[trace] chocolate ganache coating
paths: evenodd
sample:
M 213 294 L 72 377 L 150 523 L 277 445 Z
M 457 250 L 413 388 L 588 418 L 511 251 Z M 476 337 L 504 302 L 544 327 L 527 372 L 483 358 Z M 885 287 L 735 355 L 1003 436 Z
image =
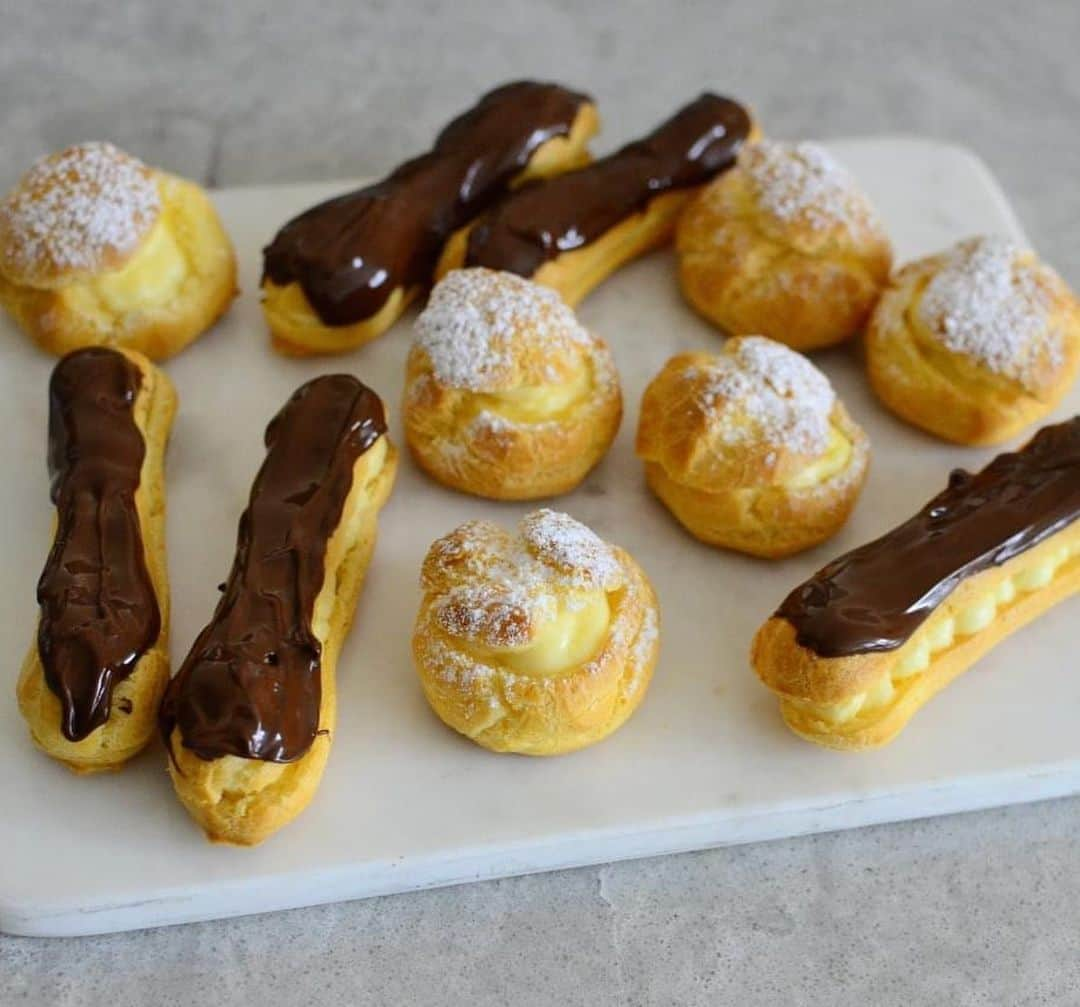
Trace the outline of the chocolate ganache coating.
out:
M 507 84 L 485 95 L 478 104 L 443 128 L 430 152 L 405 163 L 380 182 L 319 204 L 286 224 L 264 250 L 264 278 L 279 286 L 298 282 L 312 307 L 326 326 L 344 326 L 375 316 L 395 290 L 429 282 L 441 249 L 450 235 L 492 204 L 526 166 L 537 149 L 550 139 L 568 135 L 580 109 L 591 101 L 587 96 L 550 83 L 522 81 Z
M 699 186 L 730 166 L 753 128 L 747 109 L 734 101 L 707 92 L 681 110 L 647 136 L 579 170 L 529 184 L 504 199 L 470 231 L 464 265 L 506 270 L 531 278 L 546 261 L 596 240 L 629 216 L 645 209 L 650 200 L 671 190 Z
M 1069 525 L 1080 513 L 1080 416 L 1042 430 L 1019 452 L 1001 454 L 977 474 L 955 469 L 946 488 L 910 519 L 878 539 L 839 557 L 789 594 L 776 613 L 794 626 L 798 643 L 824 658 L 893 650 L 901 646 L 961 580 L 1014 558 Z
M 134 418 L 134 406 L 143 381 L 140 369 L 120 352 L 105 348 L 86 348 L 66 355 L 54 368 L 49 387 L 48 464 L 57 521 L 54 541 L 36 589 L 40 610 L 37 645 L 46 683 L 62 704 L 62 732 L 69 741 L 79 742 L 109 719 L 114 686 L 130 675 L 145 652 L 157 641 L 161 627 L 160 611 L 147 568 L 136 502 L 146 444 Z
M 265 437 L 267 455 L 254 481 L 248 506 L 240 520 L 235 560 L 217 607 L 167 691 L 158 720 L 170 755 L 174 727 L 179 729 L 181 743 L 207 762 L 224 755 L 282 763 L 297 760 L 308 750 L 318 733 L 321 699 L 321 645 L 311 626 L 315 603 L 323 584 L 325 553 L 352 487 L 354 464 L 387 430 L 382 402 L 375 393 L 350 375 L 316 377 L 298 389 L 268 426 Z

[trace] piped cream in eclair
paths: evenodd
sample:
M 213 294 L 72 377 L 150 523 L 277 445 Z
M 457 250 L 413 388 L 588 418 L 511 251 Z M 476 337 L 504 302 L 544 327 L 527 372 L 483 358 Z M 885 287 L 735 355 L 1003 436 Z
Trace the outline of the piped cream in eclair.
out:
M 1001 454 L 977 474 L 954 470 L 947 487 L 914 516 L 885 535 L 833 561 L 791 593 L 755 636 L 751 658 L 756 674 L 780 697 L 783 719 L 801 737 L 835 749 L 860 749 L 882 745 L 893 739 L 919 707 L 1004 638 L 1080 588 L 1080 416 L 1040 431 L 1020 452 Z

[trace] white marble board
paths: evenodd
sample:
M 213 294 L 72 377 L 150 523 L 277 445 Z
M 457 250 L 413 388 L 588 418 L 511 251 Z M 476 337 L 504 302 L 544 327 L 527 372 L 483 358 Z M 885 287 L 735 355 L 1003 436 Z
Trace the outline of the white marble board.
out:
M 492 755 L 445 729 L 429 712 L 410 665 L 409 643 L 420 561 L 430 541 L 467 518 L 486 516 L 512 524 L 527 506 L 493 504 L 442 490 L 405 460 L 389 506 L 357 621 L 339 667 L 339 726 L 325 779 L 315 801 L 296 822 L 254 851 L 208 845 L 174 798 L 158 743 L 121 773 L 79 779 L 33 750 L 13 700 L 15 678 L 35 625 L 34 587 L 51 534 L 45 463 L 46 385 L 52 362 L 4 323 L 0 347 L 0 492 L 4 562 L 0 567 L 0 644 L 9 664 L 0 698 L 0 931 L 39 935 L 90 934 L 237 915 L 611 860 L 780 837 L 1050 797 L 1080 791 L 1080 678 L 1073 670 L 1076 608 L 1066 603 L 998 649 L 924 709 L 891 747 L 855 756 L 817 749 L 791 735 L 746 663 L 750 636 L 789 589 L 833 555 L 884 531 L 928 499 L 954 465 L 979 466 L 994 452 L 947 447 L 903 426 L 874 402 L 853 347 L 816 356 L 874 444 L 871 477 L 851 523 L 835 540 L 798 558 L 770 564 L 707 549 L 688 538 L 647 494 L 631 447 L 640 394 L 647 380 L 673 351 L 717 345 L 718 335 L 685 307 L 675 287 L 671 254 L 664 250 L 632 265 L 597 290 L 580 309 L 583 319 L 611 342 L 621 371 L 627 407 L 623 429 L 608 457 L 580 489 L 556 504 L 634 553 L 656 583 L 664 613 L 663 645 L 655 680 L 641 709 L 619 733 L 593 749 L 549 761 Z M 243 294 L 225 321 L 167 367 L 181 395 L 168 463 L 170 568 L 173 598 L 173 654 L 177 663 L 208 616 L 232 557 L 236 522 L 259 463 L 263 426 L 296 385 L 316 373 L 355 372 L 397 406 L 410 319 L 370 347 L 339 358 L 294 362 L 270 352 L 258 308 L 259 249 L 286 218 L 343 186 L 321 184 L 224 190 L 215 197 L 240 254 Z M 982 162 L 962 149 L 913 138 L 877 138 L 829 144 L 855 172 L 885 216 L 900 260 L 933 251 L 972 232 L 1021 233 L 1013 211 Z M 1075 392 L 1059 414 L 1080 408 Z

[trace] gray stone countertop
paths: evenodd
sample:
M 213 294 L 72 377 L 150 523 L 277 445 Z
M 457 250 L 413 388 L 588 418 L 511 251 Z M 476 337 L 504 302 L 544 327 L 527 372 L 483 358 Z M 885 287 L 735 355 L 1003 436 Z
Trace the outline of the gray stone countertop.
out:
M 600 100 L 606 147 L 640 132 L 706 86 L 750 99 L 771 135 L 819 137 L 890 132 L 919 133 L 968 145 L 982 155 L 1007 190 L 1036 246 L 1075 286 L 1080 286 L 1080 59 L 1080 4 L 1073 0 L 904 0 L 762 0 L 647 3 L 570 0 L 328 3 L 7 0 L 0 35 L 0 187 L 6 188 L 37 154 L 80 139 L 107 137 L 149 160 L 214 185 L 370 175 L 422 149 L 445 120 L 495 82 L 532 74 L 590 89 Z M 548 1005 L 553 1004 L 1080 1004 L 1080 798 L 1039 805 L 524 878 L 237 920 L 67 941 L 0 938 L 0 1003 L 57 1007 L 204 1004 Z

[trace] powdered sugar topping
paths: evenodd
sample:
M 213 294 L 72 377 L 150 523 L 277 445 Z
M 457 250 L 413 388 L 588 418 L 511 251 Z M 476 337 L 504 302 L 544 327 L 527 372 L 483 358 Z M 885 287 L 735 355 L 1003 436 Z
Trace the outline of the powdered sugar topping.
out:
M 534 625 L 554 614 L 558 594 L 566 595 L 564 602 L 573 608 L 576 592 L 619 589 L 626 576 L 615 552 L 592 531 L 565 514 L 545 509 L 528 514 L 519 524 L 518 535 L 511 535 L 486 520 L 469 522 L 433 544 L 424 566 L 423 587 L 441 596 L 435 606 L 435 619 L 448 634 L 494 647 L 520 646 L 528 642 Z
M 613 590 L 623 581 L 622 569 L 613 550 L 589 528 L 566 514 L 545 508 L 532 512 L 521 520 L 519 527 L 520 535 L 533 554 L 545 564 L 558 570 L 560 574 L 575 586 L 593 589 Z
M 640 628 L 631 653 L 631 660 L 639 674 L 653 650 L 659 635 L 659 621 L 656 609 L 649 605 L 645 610 Z
M 686 375 L 698 383 L 698 403 L 716 423 L 720 436 L 730 444 L 760 437 L 781 448 L 803 455 L 818 455 L 827 447 L 830 431 L 830 416 L 835 403 L 835 394 L 827 378 L 803 356 L 781 344 L 761 336 L 749 336 L 729 340 L 724 353 L 711 359 L 707 365 L 695 365 Z M 734 414 L 745 422 L 727 422 Z
M 823 148 L 810 142 L 791 143 L 763 141 L 743 149 L 738 162 L 748 173 L 760 202 L 769 212 L 782 221 L 803 221 L 814 229 L 828 229 L 838 224 L 847 225 L 875 221 L 876 215 L 851 173 Z
M 3 235 L 4 267 L 16 276 L 35 273 L 43 268 L 55 270 L 91 270 L 99 267 L 107 255 L 124 255 L 133 250 L 156 218 L 161 206 L 157 186 L 149 169 L 142 162 L 104 141 L 80 144 L 39 160 L 0 205 L 0 229 Z
M 572 344 L 587 345 L 591 338 L 556 292 L 513 274 L 480 268 L 452 270 L 435 286 L 425 310 L 418 317 L 415 329 L 416 344 L 428 354 L 436 379 L 445 386 L 475 391 L 498 391 L 514 368 L 515 346 L 521 340 L 533 343 L 545 353 L 557 353 Z
M 928 283 L 919 305 L 920 316 L 947 349 L 972 358 L 994 372 L 1021 382 L 1032 381 L 1040 363 L 1048 360 L 1053 367 L 1060 363 L 1063 353 L 1061 334 L 1046 323 L 1051 300 L 1045 285 L 1038 283 L 1040 268 L 1021 261 L 1027 254 L 1023 248 L 1004 237 L 990 236 L 964 240 L 950 251 L 944 265 Z

